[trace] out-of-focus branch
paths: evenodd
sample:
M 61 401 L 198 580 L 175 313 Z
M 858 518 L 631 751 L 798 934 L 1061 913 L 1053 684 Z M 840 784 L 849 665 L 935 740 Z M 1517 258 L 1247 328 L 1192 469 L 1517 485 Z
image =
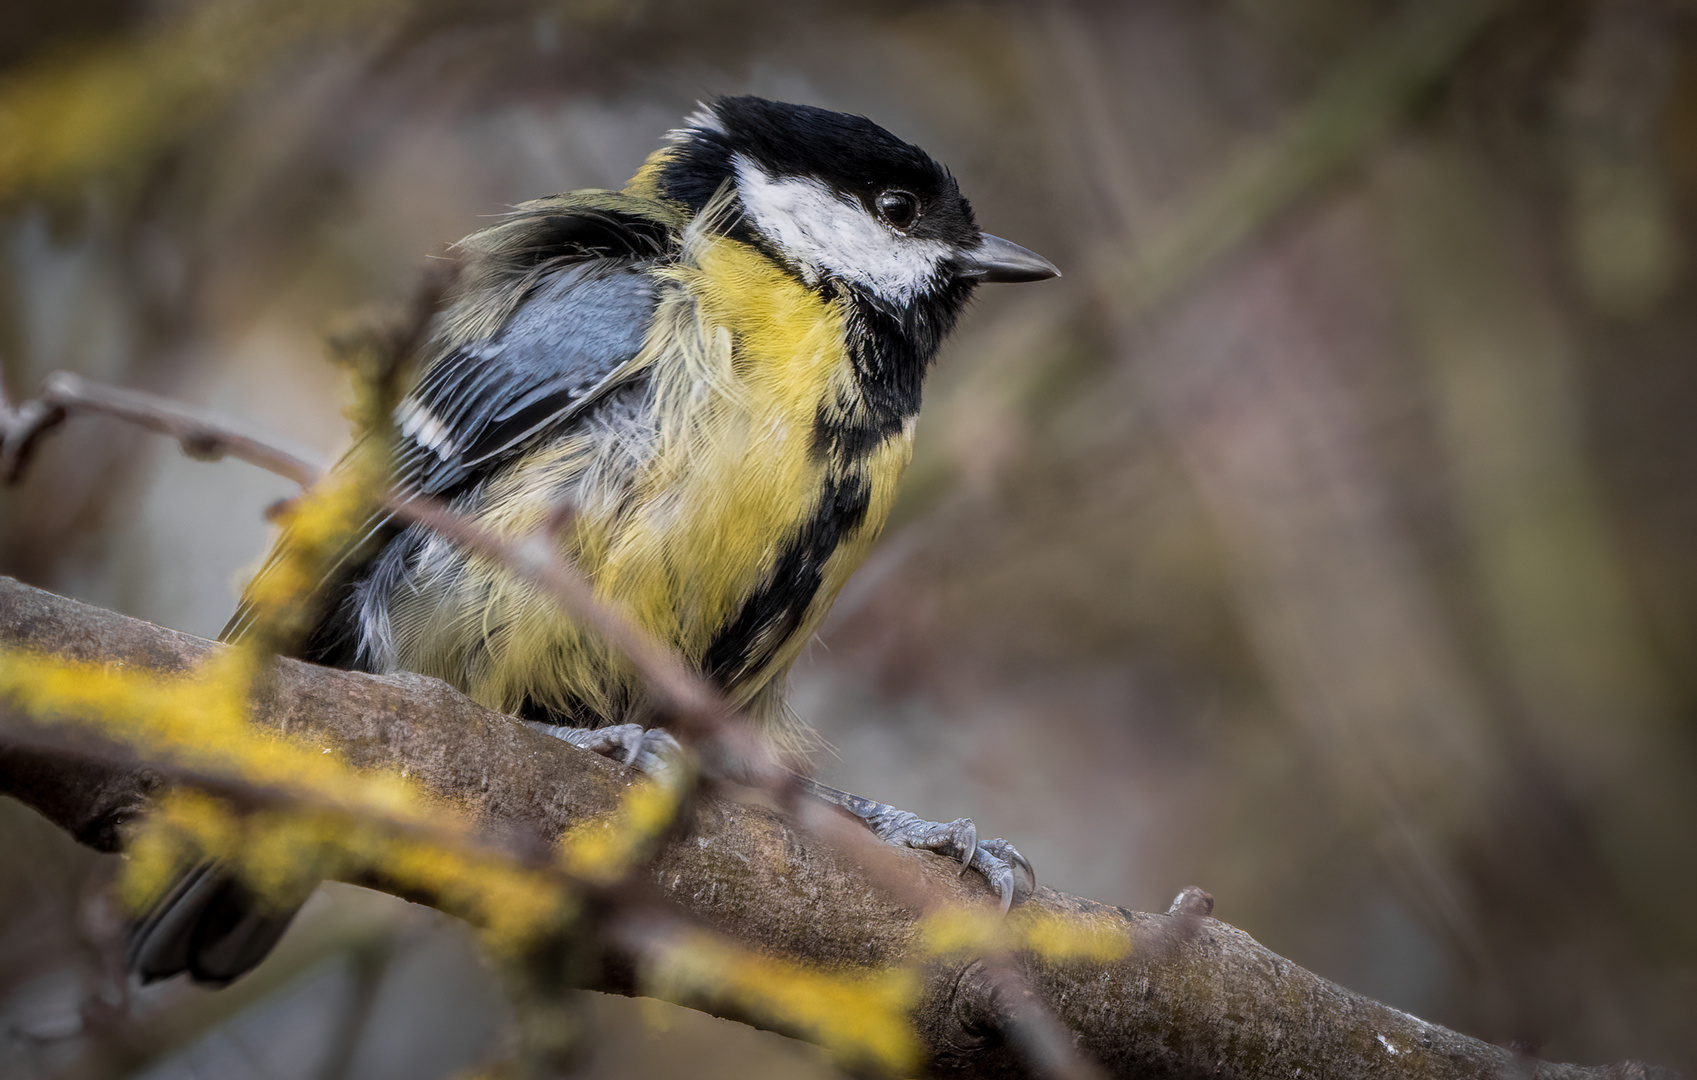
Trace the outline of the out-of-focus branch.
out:
M 12 408 L 0 397 L 0 482 L 11 483 L 20 476 L 43 437 L 74 414 L 101 414 L 121 419 L 174 438 L 187 455 L 212 461 L 225 456 L 235 457 L 306 486 L 318 478 L 319 468 L 298 456 L 238 430 L 236 426 L 207 413 L 147 393 L 94 383 L 73 374 L 60 371 L 49 378 L 40 395 Z
M 1006 958 L 1079 1049 L 1115 1076 L 1251 1076 L 1627 1078 L 1670 1075 L 1632 1062 L 1588 1068 L 1529 1061 L 1348 992 L 1273 954 L 1239 931 L 1207 916 L 1205 897 L 1188 890 L 1167 914 L 1134 913 L 1043 888 L 1027 904 L 1033 910 L 1087 917 L 1124 932 L 1132 947 L 1120 961 L 1056 961 L 1024 954 Z M 359 766 L 398 768 L 464 808 L 493 833 L 526 832 L 549 836 L 615 809 L 626 780 L 619 768 L 476 705 L 439 682 L 416 676 L 377 677 L 284 661 L 254 707 L 255 722 L 315 742 Z M 653 864 L 650 878 L 663 895 L 709 925 L 763 952 L 825 965 L 867 969 L 909 962 L 920 955 L 918 916 L 868 883 L 853 862 L 762 808 L 704 798 L 688 837 L 668 844 Z M 219 646 L 0 579 L 0 646 L 41 651 L 65 660 L 140 668 L 163 674 L 189 671 Z M 1005 1035 L 1024 1003 L 1006 999 L 1010 982 L 974 956 L 960 956 L 928 964 L 915 1018 L 930 1075 L 1028 1076 L 1027 1059 Z M 20 797 L 86 842 L 109 849 L 125 817 L 144 807 L 157 778 L 143 767 L 79 763 L 71 748 L 58 752 L 0 744 L 0 791 Z M 609 963 L 585 980 L 593 989 L 640 992 L 628 960 L 633 953 L 664 949 L 671 929 L 646 930 L 631 920 L 610 922 Z M 929 890 L 964 903 L 984 903 L 982 885 L 942 858 L 919 852 L 893 853 Z M 717 1005 L 711 1011 L 735 1016 L 735 1006 Z

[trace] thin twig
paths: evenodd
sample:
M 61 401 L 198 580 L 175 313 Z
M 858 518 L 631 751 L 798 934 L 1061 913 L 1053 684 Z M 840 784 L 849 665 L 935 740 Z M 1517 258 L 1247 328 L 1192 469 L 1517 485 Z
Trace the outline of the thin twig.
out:
M 246 434 L 231 421 L 146 392 L 103 385 L 63 371 L 49 377 L 40 396 L 0 413 L 0 477 L 8 484 L 18 480 L 42 437 L 76 413 L 109 415 L 175 439 L 185 454 L 203 460 L 216 460 L 229 455 L 285 477 L 306 488 L 322 474 L 320 467 L 263 439 Z

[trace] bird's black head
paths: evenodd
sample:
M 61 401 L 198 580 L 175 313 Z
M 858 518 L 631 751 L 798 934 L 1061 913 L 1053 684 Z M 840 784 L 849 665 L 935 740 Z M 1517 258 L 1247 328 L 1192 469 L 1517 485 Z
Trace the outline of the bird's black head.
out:
M 919 148 L 901 140 L 864 117 L 744 96 L 720 98 L 693 114 L 673 136 L 673 144 L 652 162 L 655 193 L 699 213 L 727 186 L 736 198 L 728 228 L 752 241 L 809 285 L 839 284 L 892 309 L 942 299 L 957 305 L 975 282 L 1036 280 L 1056 275 L 1053 266 L 1032 252 L 978 231 L 971 207 L 947 170 Z

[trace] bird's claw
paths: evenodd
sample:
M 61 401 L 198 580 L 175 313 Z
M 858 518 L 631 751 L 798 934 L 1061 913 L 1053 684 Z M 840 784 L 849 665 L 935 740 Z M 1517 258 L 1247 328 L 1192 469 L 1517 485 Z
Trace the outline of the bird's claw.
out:
M 961 863 L 961 874 L 973 869 L 983 875 L 999 900 L 1002 913 L 1006 914 L 1016 900 L 1023 901 L 1035 891 L 1036 881 L 1033 867 L 1009 842 L 1001 838 L 979 841 L 975 823 L 967 817 L 944 823 L 927 821 L 914 814 L 874 803 L 878 810 L 861 816 L 877 835 L 888 843 L 931 851 Z
M 983 874 L 1000 900 L 1002 913 L 1006 914 L 1016 898 L 1022 901 L 1030 896 L 1036 889 L 1035 872 L 1029 861 L 1006 840 L 996 838 L 979 844 L 968 865 Z
M 648 776 L 662 777 L 680 761 L 683 752 L 681 746 L 669 732 L 660 728 L 644 728 L 641 724 L 629 723 L 593 728 L 559 727 L 533 723 L 539 729 L 574 746 L 611 758 Z

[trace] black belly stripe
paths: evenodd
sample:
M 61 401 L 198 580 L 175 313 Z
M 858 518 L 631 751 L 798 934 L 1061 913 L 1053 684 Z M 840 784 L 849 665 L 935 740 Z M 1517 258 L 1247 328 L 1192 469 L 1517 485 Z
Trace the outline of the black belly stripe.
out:
M 921 407 L 923 376 L 943 336 L 949 331 L 969 290 L 958 283 L 946 286 L 928 303 L 915 304 L 899 313 L 855 290 L 834 285 L 827 289 L 828 298 L 842 305 L 846 334 L 844 343 L 853 366 L 853 385 L 816 409 L 811 432 L 811 456 L 826 463 L 829 479 L 811 518 L 784 543 L 772 574 L 716 634 L 700 661 L 703 671 L 722 687 L 729 687 L 766 664 L 787 643 L 803 621 L 822 583 L 824 565 L 848 534 L 865 523 L 871 494 L 860 465 L 902 429 Z
M 864 476 L 857 471 L 831 474 L 811 517 L 783 544 L 771 574 L 717 632 L 700 660 L 702 671 L 722 688 L 729 688 L 746 675 L 763 667 L 797 631 L 822 584 L 824 566 L 845 538 L 865 522 L 870 503 L 870 488 Z
M 816 411 L 812 429 L 810 452 L 814 460 L 857 460 L 869 455 L 902 430 L 912 413 L 887 413 L 883 415 L 869 415 L 868 410 L 858 404 L 837 402 L 830 405 L 822 403 Z M 912 405 L 917 412 L 917 401 Z
M 855 288 L 832 284 L 825 289 L 827 298 L 840 306 L 845 328 L 844 345 L 852 364 L 853 384 L 818 406 L 813 423 L 812 450 L 816 460 L 853 461 L 870 453 L 900 430 L 921 408 L 923 380 L 943 338 L 949 333 L 971 289 L 963 282 L 943 282 L 926 298 L 898 310 Z

